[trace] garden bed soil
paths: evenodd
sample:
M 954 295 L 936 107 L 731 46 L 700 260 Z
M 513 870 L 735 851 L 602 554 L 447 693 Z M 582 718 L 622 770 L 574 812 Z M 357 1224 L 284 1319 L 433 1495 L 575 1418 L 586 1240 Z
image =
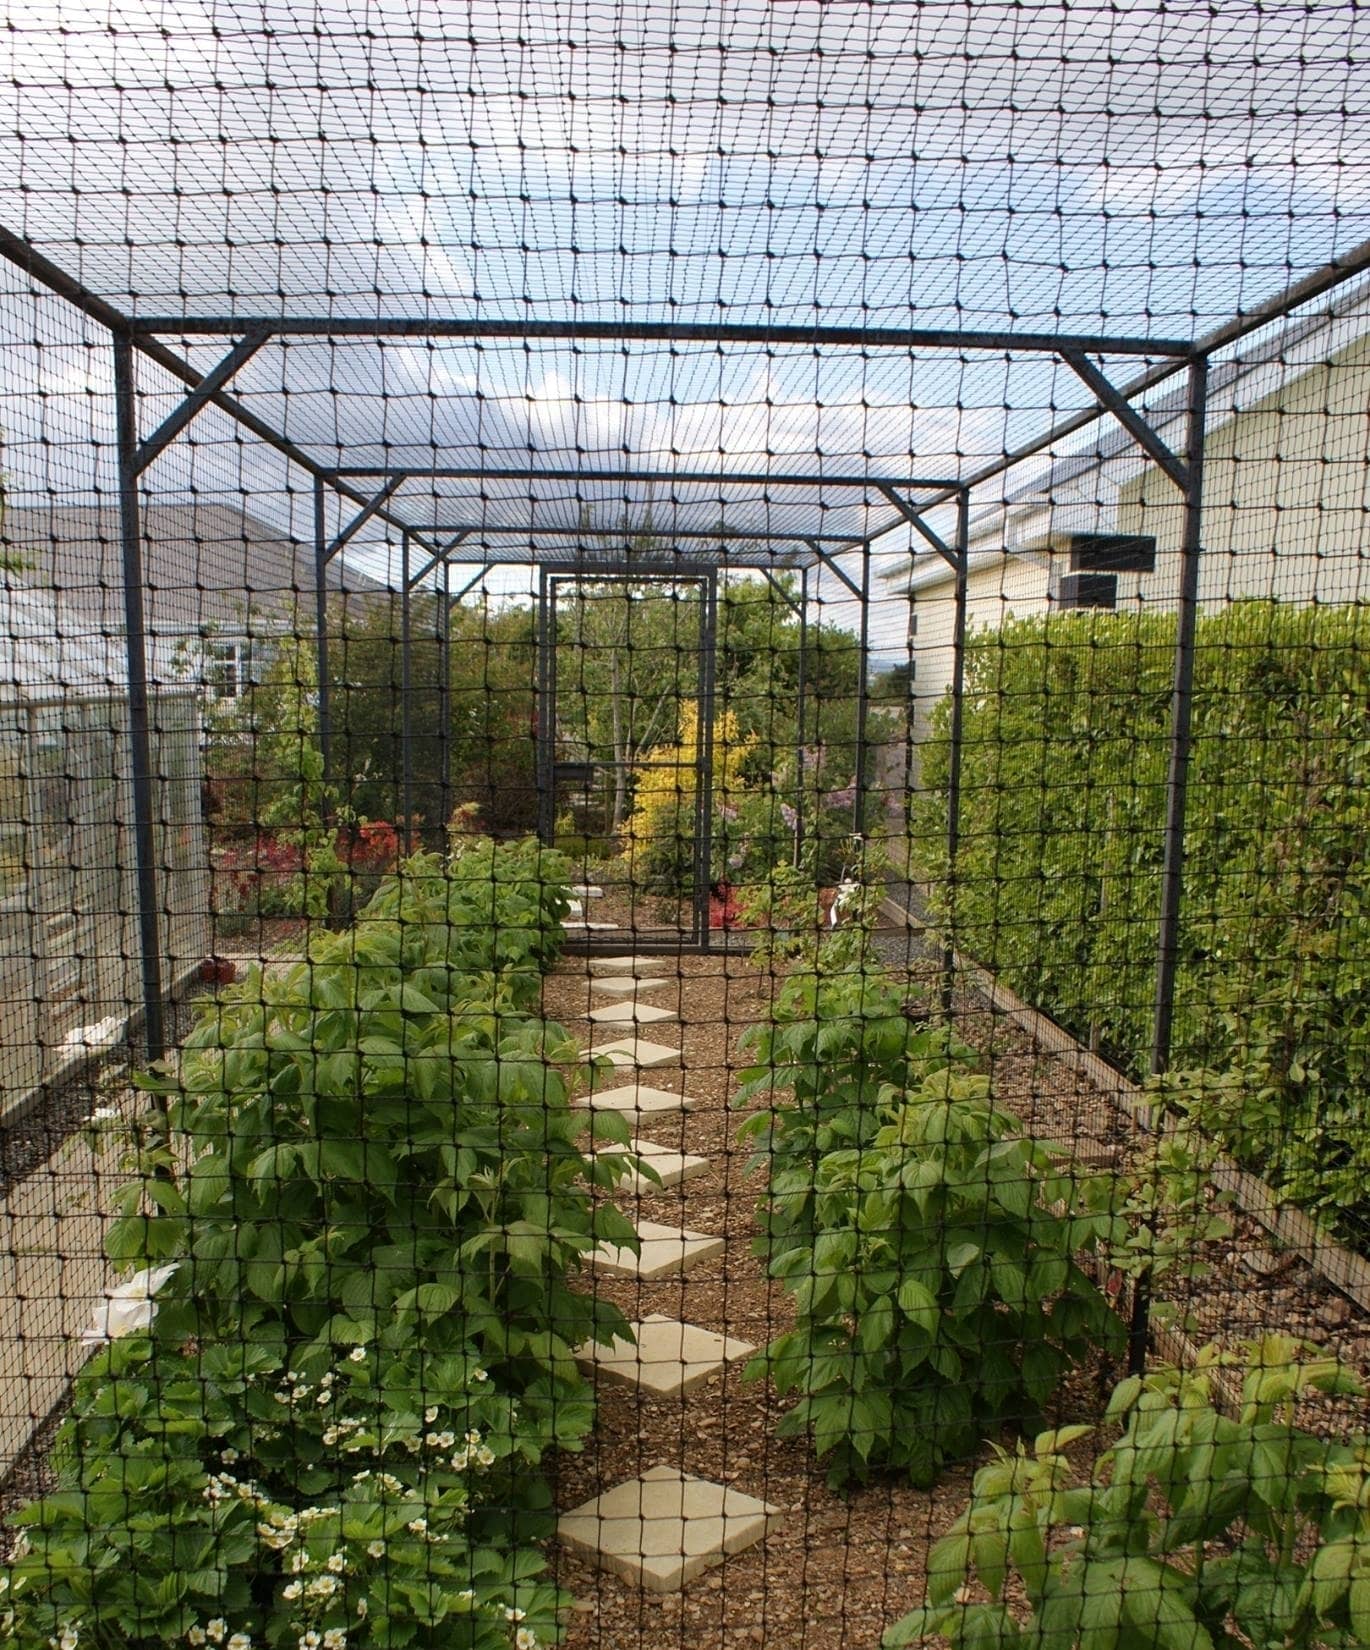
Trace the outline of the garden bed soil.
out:
M 888 1479 L 839 1495 L 830 1490 L 804 1441 L 776 1439 L 775 1427 L 787 1405 L 736 1365 L 680 1398 L 641 1398 L 631 1389 L 600 1383 L 597 1427 L 583 1455 L 561 1457 L 556 1479 L 556 1505 L 565 1510 L 662 1462 L 735 1487 L 784 1509 L 784 1523 L 764 1542 L 690 1583 L 680 1596 L 647 1594 L 554 1547 L 554 1573 L 577 1598 L 568 1640 L 569 1650 L 660 1650 L 680 1646 L 746 1644 L 875 1650 L 887 1625 L 921 1601 L 926 1551 L 962 1509 L 976 1462 L 954 1468 L 928 1493 Z M 674 1010 L 680 1020 L 654 1034 L 684 1050 L 684 1089 L 700 1102 L 694 1110 L 653 1120 L 640 1131 L 661 1144 L 709 1158 L 709 1172 L 638 1202 L 642 1217 L 728 1238 L 726 1253 L 679 1278 L 645 1283 L 597 1278 L 591 1287 L 633 1317 L 658 1312 L 762 1345 L 792 1323 L 788 1298 L 751 1252 L 759 1179 L 747 1173 L 748 1150 L 735 1139 L 745 1113 L 729 1105 L 749 1058 L 738 1043 L 748 1028 L 764 1020 L 779 981 L 738 955 L 663 958 L 666 982 L 640 999 Z M 1190 1335 L 1227 1344 L 1271 1332 L 1301 1334 L 1370 1377 L 1370 1322 L 1300 1261 L 1278 1253 L 1259 1224 L 1234 1213 L 1232 1237 L 1203 1247 L 1207 1275 L 1187 1286 L 1175 1313 L 1191 1317 Z M 1135 1141 L 1135 1127 L 1109 1098 L 970 991 L 961 990 L 952 1004 L 958 1031 L 981 1055 L 999 1101 L 1086 1172 L 1108 1172 Z M 586 963 L 570 957 L 545 986 L 545 1012 L 590 1041 L 586 1010 L 607 1000 L 589 990 Z M 1100 1365 L 1079 1372 L 1057 1399 L 1051 1423 L 1097 1422 L 1116 1370 Z M 1363 1399 L 1314 1399 L 1301 1406 L 1300 1423 L 1336 1436 L 1370 1426 Z M 937 968 L 913 949 L 908 959 L 911 997 L 937 1001 Z M 1072 1451 L 1083 1464 L 1101 1443 L 1097 1435 Z
M 841 1495 L 831 1491 L 805 1440 L 776 1439 L 775 1427 L 788 1405 L 736 1365 L 679 1398 L 640 1398 L 634 1390 L 600 1382 L 597 1426 L 584 1453 L 560 1458 L 555 1501 L 564 1510 L 662 1463 L 735 1487 L 784 1510 L 783 1524 L 766 1541 L 690 1583 L 681 1595 L 645 1594 L 569 1553 L 554 1550 L 554 1573 L 578 1600 L 567 1643 L 572 1650 L 665 1650 L 669 1647 L 742 1644 L 875 1650 L 886 1627 L 921 1600 L 926 1550 L 962 1509 L 974 1464 L 951 1469 L 931 1493 L 886 1479 Z M 662 1145 L 708 1157 L 709 1172 L 636 1201 L 641 1217 L 728 1238 L 725 1254 L 675 1279 L 647 1282 L 595 1279 L 593 1289 L 633 1318 L 658 1312 L 763 1346 L 793 1323 L 788 1298 L 752 1253 L 759 1178 L 747 1172 L 749 1149 L 735 1138 L 746 1112 L 729 1105 L 748 1060 L 738 1039 L 767 1016 L 776 981 L 739 956 L 685 956 L 663 960 L 668 981 L 639 999 L 675 1010 L 680 1022 L 652 1033 L 684 1050 L 684 1090 L 699 1102 L 692 1111 L 653 1119 L 640 1131 Z M 544 1012 L 589 1042 L 585 1010 L 606 1000 L 590 990 L 584 963 L 570 958 L 545 984 Z M 1098 1417 L 1107 1372 L 1096 1368 L 1081 1374 L 1057 1404 L 1052 1424 Z

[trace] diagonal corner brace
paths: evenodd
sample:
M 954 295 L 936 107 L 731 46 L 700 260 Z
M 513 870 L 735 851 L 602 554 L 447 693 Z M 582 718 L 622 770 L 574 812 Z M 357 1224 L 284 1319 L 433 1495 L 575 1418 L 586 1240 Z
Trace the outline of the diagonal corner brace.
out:
M 817 558 L 859 602 L 865 599 L 862 586 L 850 577 L 837 561 L 818 540 L 804 540 Z M 852 548 L 858 548 L 864 541 L 854 541 Z
M 170 444 L 253 356 L 272 335 L 269 326 L 255 327 L 220 360 L 179 405 L 137 449 L 133 456 L 131 466 L 134 476 L 140 475 Z
M 388 500 L 409 477 L 406 472 L 391 477 L 380 490 L 322 550 L 323 563 L 328 563 L 365 524 L 380 511 Z
M 899 511 L 901 515 L 954 570 L 959 570 L 961 557 L 959 551 L 951 547 L 924 521 L 921 508 L 909 502 L 891 484 L 879 483 L 878 491 Z
M 1111 412 L 1181 492 L 1188 492 L 1189 471 L 1187 466 L 1162 439 L 1131 403 L 1087 357 L 1079 351 L 1067 348 L 1062 350 L 1062 358 L 1094 394 L 1102 406 Z
M 447 556 L 475 531 L 474 527 L 460 530 L 444 544 L 435 547 L 431 546 L 432 552 L 428 559 L 410 578 L 408 588 L 413 590 L 436 568 L 445 561 Z

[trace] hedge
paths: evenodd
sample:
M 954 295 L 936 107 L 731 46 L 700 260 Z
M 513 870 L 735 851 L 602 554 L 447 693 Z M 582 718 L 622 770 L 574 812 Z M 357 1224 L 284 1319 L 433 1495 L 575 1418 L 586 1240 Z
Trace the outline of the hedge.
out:
M 1169 1092 L 1192 1108 L 1236 1156 L 1364 1248 L 1370 1238 L 1370 1131 L 1366 1119 L 1370 954 L 1370 614 L 1353 607 L 1322 608 L 1246 602 L 1199 621 L 1183 908 Z M 967 651 L 961 847 L 955 893 L 947 883 L 945 846 L 949 703 L 941 705 L 923 753 L 923 792 L 912 802 L 913 834 L 939 917 L 960 947 L 1081 1037 L 1092 1035 L 1133 1076 L 1146 1075 L 1150 1045 L 1169 727 L 1173 615 L 1062 614 L 1015 621 L 971 638 Z

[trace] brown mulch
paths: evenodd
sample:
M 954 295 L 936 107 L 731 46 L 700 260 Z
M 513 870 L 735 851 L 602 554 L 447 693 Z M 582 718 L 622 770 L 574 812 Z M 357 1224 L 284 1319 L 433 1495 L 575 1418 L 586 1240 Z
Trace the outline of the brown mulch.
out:
M 636 1391 L 601 1381 L 597 1427 L 585 1453 L 558 1462 L 556 1504 L 566 1510 L 660 1463 L 733 1486 L 784 1510 L 783 1524 L 766 1541 L 692 1581 L 679 1596 L 648 1594 L 554 1547 L 553 1573 L 578 1599 L 567 1642 L 569 1650 L 660 1650 L 682 1646 L 737 1644 L 875 1650 L 886 1627 L 922 1600 L 925 1553 L 965 1504 L 974 1464 L 948 1471 L 932 1493 L 888 1479 L 840 1495 L 829 1489 L 806 1441 L 776 1438 L 776 1426 L 787 1406 L 763 1381 L 746 1381 L 738 1364 L 676 1400 L 640 1396 Z M 708 1173 L 638 1201 L 641 1217 L 728 1238 L 726 1254 L 675 1279 L 641 1283 L 596 1278 L 589 1286 L 634 1318 L 655 1311 L 762 1346 L 792 1324 L 788 1299 L 751 1251 L 759 1180 L 746 1172 L 750 1148 L 735 1139 L 746 1112 L 729 1105 L 749 1058 L 738 1043 L 748 1028 L 765 1019 L 776 983 L 740 956 L 663 958 L 664 983 L 639 999 L 676 1010 L 681 1022 L 645 1029 L 644 1036 L 683 1048 L 685 1090 L 701 1103 L 689 1113 L 653 1119 L 641 1131 L 660 1144 L 708 1157 Z M 544 1012 L 590 1042 L 585 1010 L 614 1000 L 589 988 L 585 962 L 570 958 L 545 984 Z M 1097 1416 L 1100 1384 L 1091 1372 L 1062 1397 L 1054 1423 Z M 646 1082 L 672 1088 L 679 1074 L 644 1072 Z
M 922 1599 L 926 1551 L 963 1507 L 976 1462 L 950 1470 L 931 1493 L 886 1480 L 840 1494 L 830 1490 L 806 1443 L 774 1435 L 787 1404 L 733 1364 L 725 1374 L 672 1401 L 601 1382 L 597 1427 L 585 1452 L 559 1461 L 556 1504 L 568 1509 L 660 1462 L 736 1487 L 784 1509 L 784 1523 L 766 1541 L 692 1581 L 679 1596 L 645 1593 L 553 1546 L 553 1573 L 576 1596 L 568 1650 L 654 1650 L 712 1644 L 875 1650 L 886 1627 Z M 739 956 L 662 958 L 664 984 L 641 998 L 676 1010 L 681 1024 L 647 1028 L 643 1035 L 684 1049 L 686 1090 L 702 1102 L 693 1112 L 653 1121 L 641 1131 L 661 1144 L 709 1157 L 709 1173 L 639 1201 L 643 1217 L 729 1238 L 726 1255 L 670 1282 L 595 1280 L 593 1287 L 632 1317 L 656 1311 L 763 1345 L 791 1324 L 788 1299 L 751 1252 L 759 1180 L 747 1174 L 748 1149 L 735 1138 L 745 1112 L 728 1105 L 749 1058 L 739 1043 L 747 1028 L 765 1019 L 778 982 Z M 1170 1305 L 1193 1341 L 1217 1340 L 1229 1345 L 1267 1333 L 1297 1334 L 1325 1348 L 1370 1379 L 1370 1321 L 1298 1258 L 1279 1254 L 1259 1224 L 1232 1210 L 1232 1236 L 1203 1249 L 1204 1272 Z M 952 1005 L 959 1032 L 982 1056 L 1000 1102 L 1089 1173 L 1124 1164 L 1137 1132 L 1130 1118 L 1061 1059 L 1039 1050 L 1022 1030 L 966 991 Z M 589 1040 L 584 1011 L 613 999 L 589 988 L 585 963 L 569 958 L 546 985 L 545 1011 Z M 1082 1371 L 1059 1397 L 1052 1423 L 1098 1422 L 1112 1370 Z M 1363 1399 L 1304 1403 L 1297 1419 L 1335 1436 L 1370 1426 Z M 613 896 L 591 903 L 592 917 L 625 923 L 632 913 Z M 935 975 L 916 965 L 910 969 L 911 994 L 935 1000 Z M 673 1088 L 677 1075 L 658 1072 L 643 1080 Z M 1090 1457 L 1091 1439 L 1077 1447 L 1082 1464 Z

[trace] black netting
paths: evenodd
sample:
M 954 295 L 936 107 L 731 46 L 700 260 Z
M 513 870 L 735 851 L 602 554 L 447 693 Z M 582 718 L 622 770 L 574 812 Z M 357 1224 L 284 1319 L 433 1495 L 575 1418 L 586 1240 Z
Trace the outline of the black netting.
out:
M 6 1286 L 0 1308 L 0 1630 L 20 1650 L 669 1650 L 702 1645 L 1333 1649 L 1370 1643 L 1370 1289 L 1366 844 L 1370 202 L 1362 156 L 1369 45 L 1357 5 L 624 4 L 80 7 L 58 0 L 8 21 L 0 145 L 0 1164 Z

